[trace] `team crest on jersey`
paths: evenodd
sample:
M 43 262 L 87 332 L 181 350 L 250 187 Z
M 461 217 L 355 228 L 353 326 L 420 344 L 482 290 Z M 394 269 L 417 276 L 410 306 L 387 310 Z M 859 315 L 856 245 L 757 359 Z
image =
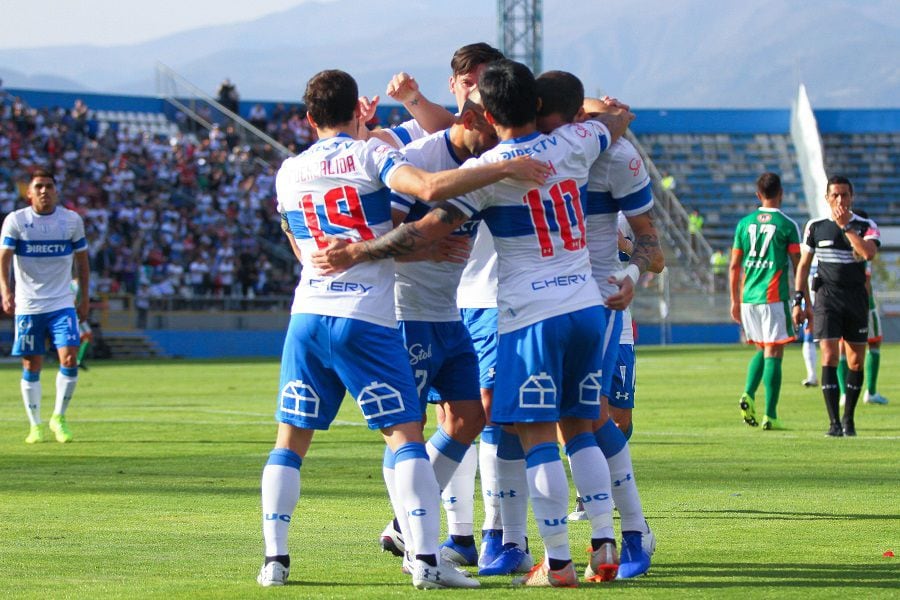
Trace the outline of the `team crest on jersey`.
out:
M 757 217 L 757 221 L 761 223 L 767 223 L 771 221 L 772 219 L 772 215 L 767 213 L 760 213 Z

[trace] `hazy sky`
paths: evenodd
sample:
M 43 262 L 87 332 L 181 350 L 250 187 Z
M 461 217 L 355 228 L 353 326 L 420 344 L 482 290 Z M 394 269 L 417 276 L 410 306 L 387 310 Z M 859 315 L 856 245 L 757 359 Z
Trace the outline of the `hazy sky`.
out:
M 142 42 L 168 34 L 203 26 L 223 24 L 250 20 L 300 4 L 307 0 L 50 0 L 0 0 L 0 48 L 19 48 L 74 44 L 88 44 L 104 46 Z

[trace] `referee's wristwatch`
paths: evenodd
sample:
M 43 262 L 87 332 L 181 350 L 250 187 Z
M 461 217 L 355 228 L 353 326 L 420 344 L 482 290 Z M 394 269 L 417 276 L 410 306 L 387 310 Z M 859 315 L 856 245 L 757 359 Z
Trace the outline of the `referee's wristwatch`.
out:
M 794 298 L 792 303 L 792 307 L 800 307 L 802 304 L 804 300 L 804 296 L 802 292 L 797 291 L 794 295 Z
M 841 231 L 846 233 L 852 229 L 852 222 L 848 222 L 847 224 L 841 227 Z

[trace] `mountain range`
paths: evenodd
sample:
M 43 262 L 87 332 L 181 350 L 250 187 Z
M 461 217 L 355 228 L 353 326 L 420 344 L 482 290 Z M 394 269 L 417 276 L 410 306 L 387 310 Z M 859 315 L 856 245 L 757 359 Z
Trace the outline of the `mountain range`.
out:
M 696 108 L 781 108 L 789 106 L 799 83 L 805 82 L 814 108 L 900 106 L 900 15 L 896 0 L 637 0 L 627 3 L 598 0 L 543 0 L 543 68 L 573 71 L 583 79 L 588 94 L 613 94 L 637 107 Z M 155 65 L 161 61 L 210 94 L 229 76 L 244 99 L 298 100 L 308 77 L 325 68 L 343 68 L 358 78 L 361 94 L 381 94 L 391 75 L 402 70 L 414 75 L 425 93 L 437 102 L 452 102 L 447 86 L 450 56 L 457 47 L 480 40 L 497 45 L 497 3 L 486 0 L 310 0 L 292 8 L 243 23 L 194 29 L 143 43 L 111 47 L 69 46 L 0 50 L 0 75 L 6 87 L 135 94 L 155 94 Z

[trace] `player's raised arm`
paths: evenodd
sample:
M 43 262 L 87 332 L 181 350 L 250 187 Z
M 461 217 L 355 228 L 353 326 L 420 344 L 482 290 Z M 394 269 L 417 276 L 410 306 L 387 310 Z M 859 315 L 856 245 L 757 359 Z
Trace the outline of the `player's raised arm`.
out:
M 445 129 L 453 124 L 454 116 L 445 108 L 428 100 L 420 90 L 415 78 L 404 72 L 395 75 L 389 83 L 386 91 L 387 95 L 401 103 L 404 107 L 426 132 L 433 133 Z
M 438 201 L 456 197 L 508 178 L 531 182 L 542 186 L 551 172 L 551 168 L 548 164 L 524 156 L 509 160 L 499 161 L 471 168 L 453 169 L 431 173 L 411 166 L 405 166 L 397 170 L 391 179 L 390 186 L 395 191 L 412 195 L 428 202 Z
M 628 110 L 627 105 L 622 104 L 617 101 L 611 104 L 595 98 L 585 98 L 584 105 L 586 116 L 590 119 L 600 121 L 609 129 L 611 138 L 610 142 L 611 144 L 623 136 L 631 122 L 635 120 L 635 115 Z

